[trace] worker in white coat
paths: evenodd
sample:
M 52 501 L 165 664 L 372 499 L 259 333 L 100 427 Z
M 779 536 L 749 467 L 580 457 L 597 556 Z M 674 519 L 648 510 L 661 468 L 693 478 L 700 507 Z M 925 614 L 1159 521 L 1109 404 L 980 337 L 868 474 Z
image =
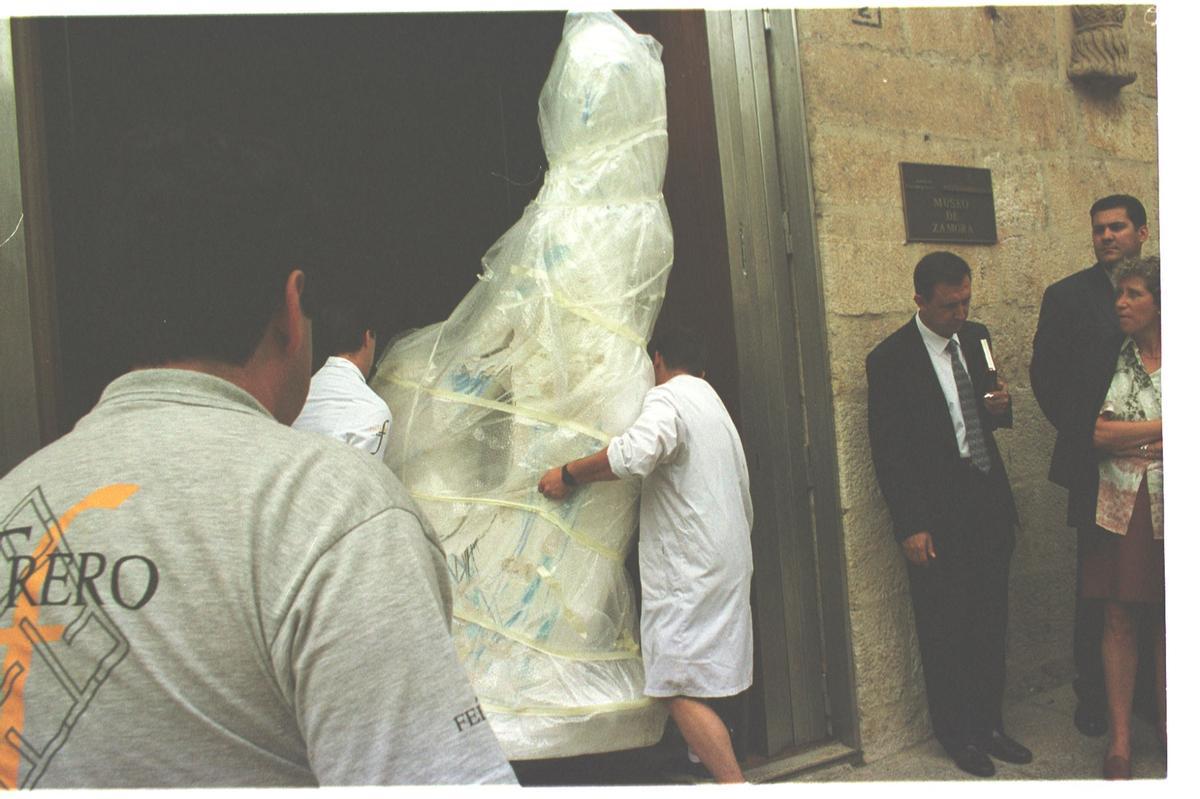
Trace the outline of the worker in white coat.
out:
M 334 437 L 383 461 L 393 416 L 388 404 L 369 387 L 367 381 L 374 363 L 376 348 L 376 334 L 370 321 L 371 309 L 365 297 L 335 298 L 318 307 L 314 324 L 314 348 L 333 353 L 312 377 L 306 402 L 291 427 Z
M 562 499 L 579 485 L 602 480 L 642 478 L 639 554 L 642 594 L 641 637 L 646 676 L 645 695 L 668 699 L 670 713 L 689 746 L 718 782 L 744 782 L 725 723 L 704 700 L 736 695 L 751 686 L 753 665 L 750 596 L 752 565 L 750 537 L 753 516 L 746 463 L 739 436 L 719 396 L 705 379 L 705 349 L 699 337 L 683 328 L 658 334 L 651 342 L 655 382 L 634 425 L 599 452 L 548 470 L 539 481 L 539 491 L 550 499 Z

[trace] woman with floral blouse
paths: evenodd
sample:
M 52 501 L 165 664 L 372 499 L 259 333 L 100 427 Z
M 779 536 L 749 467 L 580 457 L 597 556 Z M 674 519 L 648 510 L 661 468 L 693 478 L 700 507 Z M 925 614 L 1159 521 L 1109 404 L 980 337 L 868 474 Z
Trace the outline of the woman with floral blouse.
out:
M 1111 737 L 1102 768 L 1105 779 L 1130 778 L 1130 728 L 1139 624 L 1150 624 L 1156 633 L 1156 687 L 1159 715 L 1159 736 L 1165 746 L 1166 734 L 1162 456 L 1160 264 L 1158 257 L 1149 257 L 1121 264 L 1114 273 L 1117 286 L 1116 310 L 1120 327 L 1126 337 L 1118 356 L 1113 376 L 1094 428 L 1093 442 L 1099 457 L 1099 489 L 1096 514 L 1097 542 L 1084 557 L 1082 596 L 1105 600 L 1105 624 L 1101 648 L 1108 699 Z

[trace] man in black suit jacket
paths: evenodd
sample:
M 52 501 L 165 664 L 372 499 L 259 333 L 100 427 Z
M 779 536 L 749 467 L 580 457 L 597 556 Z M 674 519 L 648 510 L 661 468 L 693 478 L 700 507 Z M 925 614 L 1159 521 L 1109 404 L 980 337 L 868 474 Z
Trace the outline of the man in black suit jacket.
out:
M 991 432 L 997 427 L 1012 427 L 1011 402 L 1004 383 L 993 384 L 981 341 L 990 340 L 985 326 L 966 320 L 971 296 L 970 268 L 958 255 L 936 251 L 922 258 L 913 273 L 918 311 L 914 318 L 879 344 L 867 357 L 869 437 L 876 474 L 906 559 L 931 720 L 935 735 L 960 769 L 979 776 L 992 776 L 995 767 L 987 755 L 1018 764 L 1032 761 L 1031 752 L 1004 734 L 1000 712 L 1004 686 L 1009 564 L 1014 544 L 1015 506 L 1005 469 Z
M 1097 495 L 1097 462 L 1092 440 L 1098 410 L 1111 380 L 1118 349 L 1122 341 L 1114 305 L 1113 269 L 1122 259 L 1138 257 L 1149 234 L 1145 209 L 1140 201 L 1129 195 L 1112 195 L 1098 200 L 1090 210 L 1096 264 L 1051 285 L 1044 293 L 1035 336 L 1030 371 L 1031 385 L 1039 405 L 1057 432 L 1048 479 L 1068 489 L 1068 524 L 1078 530 L 1077 553 L 1081 561 L 1094 525 Z M 1075 712 L 1075 725 L 1087 735 L 1101 735 L 1106 731 L 1106 702 L 1100 653 L 1103 618 L 1102 603 L 1080 599 L 1077 563 L 1074 657 L 1077 676 L 1075 688 L 1079 702 Z

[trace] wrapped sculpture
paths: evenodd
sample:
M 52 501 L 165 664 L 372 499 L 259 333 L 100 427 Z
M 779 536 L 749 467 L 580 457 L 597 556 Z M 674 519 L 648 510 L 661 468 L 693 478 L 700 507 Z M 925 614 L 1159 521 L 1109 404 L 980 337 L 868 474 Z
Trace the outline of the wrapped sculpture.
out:
M 396 421 L 386 460 L 426 512 L 442 541 L 455 585 L 453 636 L 488 717 L 510 759 L 570 756 L 649 745 L 660 739 L 666 714 L 661 703 L 645 698 L 636 609 L 624 563 L 636 522 L 638 487 L 628 481 L 592 484 L 560 504 L 542 499 L 535 486 L 544 469 L 596 451 L 633 422 L 654 379 L 644 347 L 661 305 L 673 253 L 672 232 L 661 192 L 667 157 L 665 86 L 658 42 L 634 32 L 613 13 L 571 14 L 539 101 L 539 126 L 549 166 L 542 189 L 521 218 L 483 257 L 483 275 L 448 319 L 394 342 L 381 359 L 373 386 L 389 403 Z

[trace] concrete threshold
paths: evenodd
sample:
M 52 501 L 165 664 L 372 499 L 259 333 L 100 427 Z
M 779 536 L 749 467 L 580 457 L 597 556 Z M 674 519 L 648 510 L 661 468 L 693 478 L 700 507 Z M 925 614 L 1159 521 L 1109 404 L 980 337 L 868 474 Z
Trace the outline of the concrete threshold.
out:
M 762 764 L 743 770 L 748 783 L 757 784 L 788 780 L 806 771 L 844 763 L 854 762 L 861 759 L 861 752 L 838 742 L 830 742 L 796 753 L 774 758 Z

